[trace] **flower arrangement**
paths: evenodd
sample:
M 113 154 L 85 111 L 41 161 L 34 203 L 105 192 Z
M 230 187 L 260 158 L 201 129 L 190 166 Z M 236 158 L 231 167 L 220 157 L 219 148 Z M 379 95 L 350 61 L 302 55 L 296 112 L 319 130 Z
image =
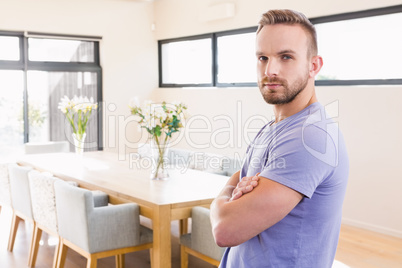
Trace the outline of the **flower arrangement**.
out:
M 143 129 L 144 127 L 151 136 L 151 141 L 154 143 L 158 153 L 155 177 L 162 174 L 158 174 L 158 170 L 161 169 L 164 173 L 164 156 L 167 151 L 167 146 L 171 137 L 172 139 L 172 134 L 179 131 L 179 129 L 183 127 L 182 121 L 185 117 L 184 111 L 187 109 L 186 105 L 182 103 L 168 104 L 164 102 L 157 104 L 150 101 L 145 101 L 143 108 L 138 105 L 138 101 L 132 100 L 129 105 L 132 115 L 138 116 L 138 122 Z
M 86 129 L 88 121 L 91 115 L 93 109 L 97 109 L 98 105 L 94 101 L 92 97 L 89 100 L 88 97 L 78 96 L 80 97 L 74 96 L 71 100 L 65 95 L 61 100 L 58 105 L 58 109 L 60 109 L 68 120 L 71 126 L 76 140 L 81 141 L 85 138 Z M 82 143 L 78 147 L 83 150 Z

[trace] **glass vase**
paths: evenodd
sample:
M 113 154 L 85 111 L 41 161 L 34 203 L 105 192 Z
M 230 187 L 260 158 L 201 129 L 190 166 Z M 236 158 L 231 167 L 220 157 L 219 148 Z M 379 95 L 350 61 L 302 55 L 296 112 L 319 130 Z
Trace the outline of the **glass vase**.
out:
M 169 142 L 167 138 L 165 137 L 155 137 L 157 136 L 153 137 L 151 141 L 152 163 L 152 168 L 150 178 L 154 180 L 165 180 L 169 178 L 168 167 L 168 158 Z
M 86 137 L 86 133 L 79 134 L 77 133 L 73 133 L 72 135 L 73 137 L 75 149 L 75 152 L 78 154 L 83 154 L 84 150 L 85 139 Z

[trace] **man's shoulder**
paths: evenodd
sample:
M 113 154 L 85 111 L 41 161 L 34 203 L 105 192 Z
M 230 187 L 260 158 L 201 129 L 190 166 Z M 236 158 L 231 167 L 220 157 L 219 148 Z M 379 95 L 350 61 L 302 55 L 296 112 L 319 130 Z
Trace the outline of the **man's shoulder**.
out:
M 322 106 L 319 102 L 314 103 L 297 114 L 295 116 L 287 125 L 285 131 L 281 131 L 284 133 L 292 133 L 297 134 L 302 136 L 307 135 L 322 135 L 337 136 L 340 131 L 337 124 L 334 120 L 327 112 L 324 106 Z

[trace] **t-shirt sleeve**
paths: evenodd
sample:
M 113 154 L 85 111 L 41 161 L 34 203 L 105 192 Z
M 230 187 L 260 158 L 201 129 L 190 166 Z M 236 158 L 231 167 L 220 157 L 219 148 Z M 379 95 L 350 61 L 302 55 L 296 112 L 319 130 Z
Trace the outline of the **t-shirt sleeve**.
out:
M 337 148 L 330 131 L 328 131 L 314 125 L 310 125 L 302 128 L 291 129 L 285 133 L 277 137 L 271 146 L 269 155 L 259 176 L 275 181 L 299 192 L 305 196 L 311 198 L 317 186 L 325 180 L 333 171 L 337 161 Z

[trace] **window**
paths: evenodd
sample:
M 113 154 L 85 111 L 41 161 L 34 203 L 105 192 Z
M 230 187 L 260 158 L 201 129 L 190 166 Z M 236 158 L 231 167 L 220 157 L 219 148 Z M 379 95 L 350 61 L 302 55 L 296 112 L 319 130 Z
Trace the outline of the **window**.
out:
M 244 29 L 183 38 L 164 40 L 159 41 L 159 87 L 181 87 L 214 86 L 222 87 L 233 86 L 252 86 L 256 85 L 256 63 L 254 49 L 255 51 L 255 35 L 256 27 Z
M 45 38 L 29 38 L 28 41 L 29 41 L 28 45 L 29 51 L 28 53 L 30 61 L 57 62 L 94 62 L 95 60 L 94 42 L 75 40 L 43 39 Z
M 24 139 L 24 131 L 23 133 L 24 126 L 23 115 L 24 117 L 23 109 L 24 105 L 23 92 L 24 87 L 23 82 L 23 72 L 18 70 L 0 70 L 0 143 L 0 159 L 10 152 L 22 153 L 22 146 Z
M 211 70 L 212 62 L 212 40 L 210 36 L 202 36 L 188 40 L 182 40 L 160 42 L 162 68 L 161 79 L 161 84 L 173 86 L 178 85 L 184 86 L 193 84 L 198 85 L 208 86 L 212 85 L 212 74 Z
M 316 79 L 316 85 L 373 85 L 402 84 L 402 70 L 399 66 L 402 61 L 402 36 L 399 29 L 402 24 L 402 5 L 334 15 L 309 19 L 316 26 L 319 53 L 325 61 L 323 67 Z M 208 42 L 201 46 L 202 40 L 190 41 L 197 38 L 191 37 L 159 41 L 159 49 L 160 87 L 211 86 L 223 87 L 240 86 L 256 86 L 255 41 L 255 34 L 257 27 L 209 34 Z
M 68 72 L 28 71 L 27 82 L 28 80 L 28 130 L 30 142 L 42 142 L 60 140 L 71 140 L 72 133 L 70 125 L 63 114 L 58 108 L 58 104 L 65 95 L 71 98 L 75 95 L 79 96 L 81 95 L 91 97 L 98 101 L 97 80 L 97 72 Z M 98 129 L 97 125 L 98 117 L 98 113 L 92 113 L 91 117 L 88 123 L 86 134 L 86 143 L 98 142 Z M 98 148 L 86 148 L 92 150 Z
M 349 85 L 370 84 L 374 85 L 381 84 L 402 84 L 402 71 L 400 67 L 400 62 L 402 62 L 402 36 L 399 29 L 402 24 L 402 6 L 398 6 L 331 16 L 313 19 L 311 20 L 315 25 L 317 32 L 319 54 L 324 58 L 324 64 L 316 80 L 316 85 Z
M 19 61 L 20 59 L 20 55 L 19 38 L 14 36 L 0 36 L 0 60 L 15 61 Z
M 28 142 L 42 142 L 67 140 L 72 141 L 71 134 L 71 128 L 58 107 L 61 98 L 66 95 L 70 98 L 81 95 L 91 97 L 100 104 L 102 100 L 101 77 L 101 68 L 99 62 L 99 37 L 94 37 L 92 41 L 75 40 L 76 36 L 65 38 L 45 35 L 25 36 L 21 33 L 9 32 L 0 32 L 0 124 L 5 127 L 0 129 L 0 146 L 10 149 L 0 151 L 0 158 L 4 157 L 11 152 L 18 153 L 23 152 L 23 143 Z M 91 146 L 85 150 L 95 150 L 102 149 L 102 119 L 98 109 L 97 113 L 93 113 L 88 124 L 86 140 Z
M 256 84 L 256 63 L 255 50 L 256 30 L 254 29 L 245 29 L 244 32 L 238 31 L 220 34 L 217 34 L 217 86 L 233 86 L 242 85 L 247 86 Z

